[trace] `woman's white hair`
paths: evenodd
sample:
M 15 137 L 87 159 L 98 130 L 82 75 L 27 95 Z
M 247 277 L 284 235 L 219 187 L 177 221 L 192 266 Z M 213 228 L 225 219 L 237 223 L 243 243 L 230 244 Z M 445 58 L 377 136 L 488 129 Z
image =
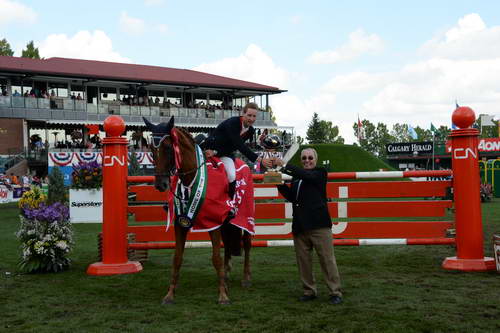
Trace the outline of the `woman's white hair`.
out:
M 301 151 L 301 157 L 304 153 L 305 152 L 310 152 L 314 155 L 314 159 L 317 161 L 318 160 L 318 156 L 317 151 L 313 148 L 306 148 Z

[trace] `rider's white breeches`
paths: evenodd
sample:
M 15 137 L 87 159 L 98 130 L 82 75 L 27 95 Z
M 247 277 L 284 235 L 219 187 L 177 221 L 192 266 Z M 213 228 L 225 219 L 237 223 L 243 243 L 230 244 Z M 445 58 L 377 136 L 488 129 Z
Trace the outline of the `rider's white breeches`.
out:
M 229 183 L 235 181 L 236 177 L 236 172 L 234 162 L 231 158 L 224 156 L 223 156 L 219 158 L 222 162 L 224 164 L 228 179 Z

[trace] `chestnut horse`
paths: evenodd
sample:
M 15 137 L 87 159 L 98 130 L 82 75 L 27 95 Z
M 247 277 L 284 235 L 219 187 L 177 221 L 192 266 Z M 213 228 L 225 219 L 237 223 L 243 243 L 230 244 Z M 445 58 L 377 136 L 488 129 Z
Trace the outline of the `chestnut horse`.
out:
M 190 133 L 181 128 L 175 127 L 173 115 L 169 122 L 155 125 L 143 118 L 147 127 L 152 133 L 153 140 L 151 146 L 155 168 L 155 188 L 162 192 L 167 190 L 176 191 L 170 187 L 176 185 L 171 183 L 170 176 L 178 176 L 182 184 L 187 187 L 191 185 L 204 161 L 197 162 L 196 149 L 196 144 Z M 244 274 L 242 282 L 243 287 L 251 286 L 250 260 L 251 236 L 246 230 L 243 234 L 241 229 L 229 223 L 229 217 L 224 221 L 220 221 L 221 227 L 209 231 L 212 247 L 212 262 L 218 278 L 219 304 L 230 304 L 227 285 L 228 275 L 231 269 L 231 254 L 240 255 L 242 242 L 245 252 L 244 265 Z M 174 302 L 175 291 L 178 283 L 180 269 L 182 264 L 187 234 L 190 229 L 175 222 L 175 250 L 170 285 L 167 294 L 164 298 L 162 304 L 170 304 Z M 221 258 L 220 249 L 222 239 L 225 243 L 224 264 Z

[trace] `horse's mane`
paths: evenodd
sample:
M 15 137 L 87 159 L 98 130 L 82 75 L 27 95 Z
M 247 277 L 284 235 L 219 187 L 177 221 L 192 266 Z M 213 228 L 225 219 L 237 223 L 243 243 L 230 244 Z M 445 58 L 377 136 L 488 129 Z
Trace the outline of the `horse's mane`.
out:
M 189 131 L 181 127 L 174 127 L 186 136 L 191 144 L 194 146 L 195 146 L 195 142 L 193 137 L 192 137 L 191 133 L 187 132 Z

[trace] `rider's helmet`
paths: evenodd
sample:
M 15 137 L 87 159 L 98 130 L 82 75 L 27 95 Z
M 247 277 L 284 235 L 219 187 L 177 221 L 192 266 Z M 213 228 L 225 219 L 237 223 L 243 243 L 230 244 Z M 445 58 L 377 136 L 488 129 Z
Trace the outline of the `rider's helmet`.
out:
M 281 144 L 281 140 L 280 139 L 277 135 L 271 134 L 269 135 L 267 135 L 262 141 L 262 146 L 267 149 L 274 149 L 278 148 Z

